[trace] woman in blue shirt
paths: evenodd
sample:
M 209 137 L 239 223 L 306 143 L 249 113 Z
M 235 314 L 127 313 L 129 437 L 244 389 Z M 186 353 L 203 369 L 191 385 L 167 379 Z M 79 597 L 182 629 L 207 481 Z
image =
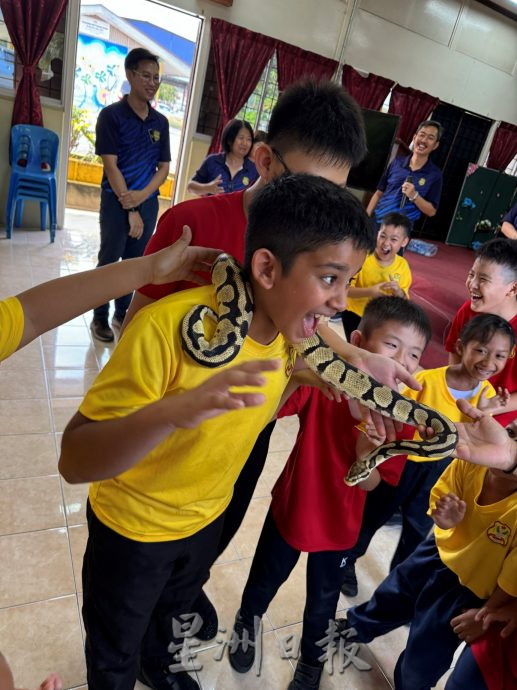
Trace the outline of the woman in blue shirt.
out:
M 248 157 L 254 142 L 253 130 L 247 121 L 233 119 L 224 128 L 221 139 L 223 153 L 208 155 L 188 184 L 187 191 L 192 194 L 203 196 L 242 190 L 248 187 L 257 179 L 258 175 L 255 165 Z

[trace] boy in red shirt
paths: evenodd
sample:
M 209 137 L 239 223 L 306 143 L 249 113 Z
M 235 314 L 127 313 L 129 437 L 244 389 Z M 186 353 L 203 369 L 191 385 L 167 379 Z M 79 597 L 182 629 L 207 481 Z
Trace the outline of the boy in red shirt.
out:
M 456 314 L 445 340 L 445 347 L 449 354 L 449 363 L 454 364 L 459 361 L 459 356 L 456 352 L 456 343 L 463 327 L 474 315 L 482 313 L 491 313 L 507 320 L 517 336 L 517 241 L 501 237 L 485 243 L 476 253 L 476 258 L 466 280 L 466 285 L 470 300 L 465 301 Z M 505 427 L 517 417 L 517 366 L 516 357 L 509 359 L 503 371 L 488 379 L 498 393 L 506 390 L 511 394 L 505 405 L 490 411 L 501 425 Z
M 295 391 L 281 411 L 280 416 L 299 414 L 300 428 L 295 446 L 272 492 L 272 504 L 265 521 L 234 627 L 235 636 L 242 640 L 248 635 L 253 642 L 255 617 L 262 617 L 280 586 L 286 581 L 297 562 L 301 551 L 309 552 L 307 568 L 307 593 L 301 649 L 302 655 L 289 690 L 302 690 L 319 687 L 322 649 L 317 643 L 324 638 L 330 620 L 334 617 L 339 596 L 346 551 L 355 544 L 359 533 L 366 492 L 383 480 L 396 484 L 404 465 L 404 458 L 394 458 L 386 462 L 360 486 L 347 487 L 342 480 L 355 459 L 371 449 L 367 437 L 361 433 L 347 403 L 329 400 L 319 389 L 303 386 Z M 367 350 L 395 359 L 411 373 L 415 371 L 431 334 L 431 326 L 424 311 L 413 303 L 398 297 L 378 297 L 368 304 L 358 331 L 352 333 L 352 343 Z M 240 673 L 248 671 L 254 663 L 255 647 L 242 644 L 230 652 L 230 664 Z M 414 430 L 407 428 L 407 437 L 411 437 Z

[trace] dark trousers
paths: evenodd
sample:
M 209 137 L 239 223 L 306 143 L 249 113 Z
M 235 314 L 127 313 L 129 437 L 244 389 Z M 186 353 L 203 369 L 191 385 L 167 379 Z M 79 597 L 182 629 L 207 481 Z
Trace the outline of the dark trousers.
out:
M 441 562 L 433 535 L 420 544 L 411 556 L 393 570 L 375 591 L 369 602 L 352 608 L 347 613 L 348 625 L 356 629 L 358 642 L 368 642 L 403 625 L 411 625 L 406 648 L 399 657 L 394 672 L 396 690 L 430 690 L 449 668 L 455 651 L 461 642 L 450 626 L 450 621 L 464 609 L 481 607 L 484 602 L 468 589 L 460 584 L 457 576 Z
M 275 427 L 276 419 L 267 425 L 259 435 L 251 452 L 236 481 L 232 498 L 224 514 L 224 522 L 218 549 L 217 557 L 223 553 L 241 525 L 253 496 L 257 483 L 262 473 L 267 458 L 271 434 Z
M 350 342 L 351 333 L 356 330 L 361 320 L 360 316 L 354 312 L 347 310 L 343 311 L 345 312 L 341 312 L 342 323 L 345 334 L 348 342 Z
M 445 690 L 487 690 L 487 686 L 474 656 L 472 653 L 470 646 L 466 646 L 457 661 L 453 671 L 446 682 Z M 502 690 L 506 690 L 504 687 Z
M 390 570 L 403 562 L 428 535 L 433 525 L 432 519 L 426 514 L 429 507 L 429 496 L 432 488 L 452 459 L 448 458 L 440 461 L 422 462 L 407 461 L 397 487 L 382 482 L 373 490 L 367 493 L 360 534 L 357 543 L 348 553 L 348 565 L 354 564 L 356 560 L 365 554 L 371 541 L 377 530 L 382 527 L 399 508 L 402 515 L 402 530 L 397 547 L 390 565 Z
M 144 225 L 144 232 L 139 240 L 129 237 L 129 228 L 128 213 L 123 209 L 114 193 L 102 189 L 99 220 L 100 224 L 100 245 L 97 268 L 120 260 L 129 259 L 142 256 L 155 227 L 158 213 L 158 197 L 147 199 L 140 207 L 140 212 Z M 132 293 L 115 299 L 115 316 L 122 320 L 131 301 Z M 109 318 L 109 303 L 97 306 L 94 310 L 94 318 Z
M 249 576 L 243 593 L 240 612 L 246 627 L 253 629 L 254 616 L 262 617 L 280 587 L 288 578 L 299 559 L 300 552 L 289 545 L 279 533 L 270 510 L 267 515 L 253 560 Z M 325 551 L 308 554 L 306 579 L 307 587 L 307 597 L 304 611 L 301 653 L 307 663 L 316 664 L 325 651 L 317 642 L 325 639 L 330 620 L 334 619 L 339 598 L 342 575 L 341 567 L 344 551 Z
M 83 562 L 83 617 L 86 634 L 87 679 L 89 690 L 134 690 L 139 658 L 146 667 L 162 667 L 173 663 L 173 656 L 167 651 L 170 643 L 181 644 L 182 640 L 174 637 L 172 631 L 172 619 L 192 610 L 192 606 L 202 586 L 207 569 L 214 558 L 223 520 L 222 516 L 192 536 L 175 541 L 147 543 L 134 541 L 118 534 L 99 521 L 88 503 L 87 514 L 89 535 Z

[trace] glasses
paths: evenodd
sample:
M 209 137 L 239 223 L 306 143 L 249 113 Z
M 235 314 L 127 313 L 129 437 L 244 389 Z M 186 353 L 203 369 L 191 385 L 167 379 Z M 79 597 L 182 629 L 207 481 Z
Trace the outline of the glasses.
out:
M 140 72 L 136 70 L 132 70 L 134 74 L 138 75 L 142 80 L 148 83 L 152 83 L 155 85 L 160 85 L 161 81 L 161 79 L 159 75 L 153 75 L 148 73 L 142 72 Z
M 271 149 L 273 153 L 284 168 L 285 173 L 288 174 L 292 174 L 292 172 L 285 162 L 281 154 L 273 147 L 271 147 Z

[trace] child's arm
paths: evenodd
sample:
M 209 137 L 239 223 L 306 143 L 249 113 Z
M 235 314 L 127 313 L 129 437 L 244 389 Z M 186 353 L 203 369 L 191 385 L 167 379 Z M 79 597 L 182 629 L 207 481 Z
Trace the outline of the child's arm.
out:
M 355 287 L 351 286 L 348 291 L 348 296 L 351 298 L 360 299 L 365 298 L 372 299 L 380 296 L 384 296 L 391 291 L 390 290 L 391 282 L 384 281 L 377 284 L 366 287 Z
M 495 622 L 499 622 L 506 623 L 505 627 L 501 630 L 501 637 L 505 638 L 508 637 L 517 630 L 517 598 L 513 598 L 510 602 L 496 608 L 489 606 L 488 602 L 480 609 L 476 615 L 477 620 L 483 621 L 483 629 L 487 630 L 490 625 Z
M 360 433 L 357 439 L 355 448 L 356 454 L 356 458 L 358 459 L 368 454 L 386 441 L 385 437 L 374 437 L 370 436 L 365 433 Z M 357 486 L 365 491 L 371 491 L 377 487 L 381 481 L 381 477 L 378 469 L 374 468 L 369 477 L 366 479 L 358 483 Z
M 219 252 L 215 250 L 189 246 L 191 239 L 191 230 L 185 225 L 182 237 L 173 245 L 157 253 L 140 258 L 127 260 L 92 270 L 56 279 L 30 289 L 16 296 L 22 305 L 24 316 L 24 331 L 18 350 L 43 333 L 64 323 L 88 310 L 113 298 L 123 295 L 140 286 L 150 283 L 160 284 L 178 280 L 200 281 L 194 271 L 206 270 L 207 264 L 212 262 Z
M 508 604 L 515 602 L 515 598 L 509 595 L 497 586 L 493 593 L 482 608 L 478 609 L 474 608 L 466 610 L 451 620 L 451 626 L 460 639 L 470 644 L 482 635 L 486 631 L 483 621 L 486 609 L 497 609 Z
M 255 360 L 230 368 L 212 377 L 196 388 L 152 403 L 127 416 L 101 421 L 94 421 L 77 412 L 64 431 L 58 469 L 68 483 L 98 481 L 114 477 L 130 469 L 178 428 L 192 428 L 204 421 L 228 411 L 262 404 L 264 397 L 261 393 L 234 393 L 229 388 L 246 386 L 259 387 L 264 385 L 265 379 L 259 373 L 278 369 L 279 360 Z
M 508 411 L 507 407 L 511 399 L 511 395 L 507 389 L 499 387 L 497 390 L 495 395 L 491 397 L 487 397 L 488 392 L 490 392 L 490 389 L 483 389 L 479 398 L 477 408 L 486 412 L 495 415 Z
M 0 686 L 1 690 L 15 690 L 13 677 L 9 666 L 4 656 L 0 652 Z M 57 674 L 53 673 L 45 679 L 39 686 L 37 690 L 63 690 L 63 683 L 61 678 Z
M 466 503 L 453 493 L 451 492 L 438 498 L 430 512 L 431 517 L 436 525 L 444 530 L 453 528 L 463 520 L 466 510 Z
M 465 399 L 457 400 L 457 405 L 461 412 L 470 417 L 473 421 L 469 423 L 456 423 L 459 438 L 456 448 L 456 456 L 466 461 L 503 470 L 507 472 L 517 472 L 517 445 L 509 436 L 506 431 L 496 420 L 469 404 Z

